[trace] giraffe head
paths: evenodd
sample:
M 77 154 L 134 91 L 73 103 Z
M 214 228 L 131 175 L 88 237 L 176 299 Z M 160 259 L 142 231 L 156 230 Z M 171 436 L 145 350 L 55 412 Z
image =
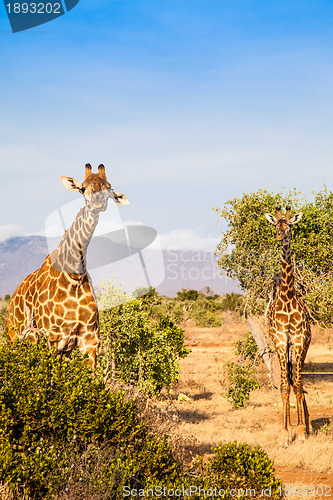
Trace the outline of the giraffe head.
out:
M 276 217 L 268 213 L 265 213 L 266 220 L 272 224 L 276 226 L 276 232 L 277 230 L 276 236 L 277 240 L 289 239 L 291 236 L 291 228 L 294 224 L 298 223 L 302 216 L 302 212 L 298 213 L 291 218 L 290 217 L 290 210 L 291 210 L 289 206 L 287 206 L 285 215 L 283 215 L 281 211 L 281 207 L 276 208 Z
M 85 199 L 85 205 L 88 211 L 95 212 L 101 212 L 106 210 L 109 198 L 113 199 L 118 205 L 125 205 L 129 203 L 129 201 L 125 195 L 117 192 L 112 189 L 111 185 L 107 180 L 104 165 L 99 165 L 97 174 L 92 173 L 92 168 L 90 164 L 86 164 L 85 169 L 85 178 L 83 183 L 78 182 L 77 180 L 71 177 L 63 176 L 59 178 L 63 184 L 68 190 L 81 193 Z

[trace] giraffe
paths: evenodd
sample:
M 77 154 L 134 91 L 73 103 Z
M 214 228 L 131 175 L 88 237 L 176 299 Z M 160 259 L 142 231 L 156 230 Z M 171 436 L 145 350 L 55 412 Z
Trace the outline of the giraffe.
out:
M 274 297 L 269 307 L 268 315 L 269 321 L 269 332 L 277 353 L 281 370 L 281 394 L 283 405 L 283 425 L 281 445 L 286 447 L 293 439 L 290 420 L 290 405 L 289 401 L 290 385 L 292 385 L 296 396 L 298 421 L 297 426 L 297 439 L 305 440 L 306 434 L 311 433 L 311 425 L 303 388 L 302 372 L 305 359 L 311 339 L 311 331 L 307 308 L 295 291 L 294 284 L 294 276 L 291 261 L 290 245 L 291 241 L 291 227 L 303 217 L 301 212 L 290 218 L 290 207 L 286 207 L 286 212 L 283 216 L 280 206 L 276 211 L 276 217 L 266 213 L 265 218 L 272 224 L 276 226 L 276 239 L 282 242 L 281 259 L 282 272 L 281 281 Z M 294 380 L 292 380 L 291 365 L 291 345 L 293 347 L 295 362 Z
M 71 177 L 64 176 L 60 177 L 61 182 L 68 190 L 83 194 L 85 202 L 84 207 L 79 211 L 72 225 L 65 232 L 57 248 L 47 256 L 41 267 L 26 277 L 13 294 L 9 307 L 9 313 L 6 330 L 8 339 L 11 344 L 18 338 L 31 340 L 36 343 L 40 332 L 47 337 L 49 346 L 56 347 L 55 354 L 63 354 L 67 357 L 76 346 L 83 353 L 87 352 L 89 357 L 89 365 L 94 368 L 100 344 L 98 310 L 92 285 L 86 267 L 86 257 L 87 249 L 99 219 L 99 213 L 106 210 L 109 197 L 121 206 L 129 203 L 126 196 L 113 190 L 107 179 L 104 165 L 99 165 L 97 174 L 92 173 L 91 164 L 85 164 L 85 180 L 81 183 Z

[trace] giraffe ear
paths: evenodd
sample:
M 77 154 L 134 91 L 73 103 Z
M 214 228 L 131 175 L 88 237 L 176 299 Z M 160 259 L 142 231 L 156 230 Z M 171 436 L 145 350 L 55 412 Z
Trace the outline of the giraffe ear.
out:
M 294 225 L 294 224 L 298 223 L 301 218 L 303 214 L 302 212 L 299 212 L 290 219 L 289 222 L 290 225 Z
M 117 192 L 111 189 L 109 191 L 109 197 L 113 199 L 117 205 L 126 205 L 130 203 L 128 199 L 124 194 L 120 193 Z
M 82 183 L 79 182 L 72 177 L 62 176 L 61 175 L 60 180 L 65 187 L 70 191 L 78 192 L 82 192 Z
M 265 213 L 264 215 L 267 220 L 272 224 L 276 225 L 277 221 L 277 219 L 272 215 L 268 213 Z

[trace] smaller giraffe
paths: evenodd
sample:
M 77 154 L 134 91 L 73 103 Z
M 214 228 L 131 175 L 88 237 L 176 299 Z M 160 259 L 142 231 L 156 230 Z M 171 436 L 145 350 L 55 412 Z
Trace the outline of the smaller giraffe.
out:
M 277 353 L 281 370 L 281 393 L 283 404 L 283 427 L 281 445 L 286 447 L 293 439 L 290 417 L 290 405 L 289 401 L 290 391 L 290 385 L 292 385 L 296 396 L 298 421 L 297 426 L 297 438 L 303 440 L 311 430 L 311 425 L 303 388 L 302 372 L 305 359 L 311 339 L 311 332 L 309 318 L 306 306 L 296 292 L 294 285 L 294 277 L 290 255 L 291 229 L 302 217 L 302 213 L 297 214 L 290 218 L 290 207 L 286 207 L 286 212 L 284 216 L 278 207 L 275 217 L 266 212 L 265 216 L 268 221 L 276 227 L 276 239 L 282 242 L 281 259 L 282 272 L 279 286 L 268 310 L 269 324 L 269 332 Z M 292 357 L 291 346 L 294 352 L 295 364 L 294 378 L 292 372 Z

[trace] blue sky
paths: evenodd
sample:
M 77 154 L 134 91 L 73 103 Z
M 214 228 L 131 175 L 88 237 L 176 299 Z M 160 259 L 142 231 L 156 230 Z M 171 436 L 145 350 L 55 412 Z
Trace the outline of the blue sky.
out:
M 72 200 L 74 195 L 66 191 L 58 179 L 63 174 L 82 180 L 84 165 L 88 161 L 96 168 L 99 163 L 105 163 L 109 179 L 117 190 L 125 193 L 132 203 L 122 211 L 122 219 L 154 226 L 167 242 L 213 249 L 221 231 L 211 207 L 223 205 L 227 199 L 261 188 L 272 190 L 295 187 L 307 195 L 313 190 L 319 190 L 325 182 L 329 189 L 333 189 L 333 3 L 328 1 L 172 0 L 81 0 L 74 9 L 60 18 L 36 28 L 12 34 L 4 6 L 0 4 L 0 149 L 1 155 L 0 240 L 10 235 L 42 233 L 47 216 L 54 210 Z

